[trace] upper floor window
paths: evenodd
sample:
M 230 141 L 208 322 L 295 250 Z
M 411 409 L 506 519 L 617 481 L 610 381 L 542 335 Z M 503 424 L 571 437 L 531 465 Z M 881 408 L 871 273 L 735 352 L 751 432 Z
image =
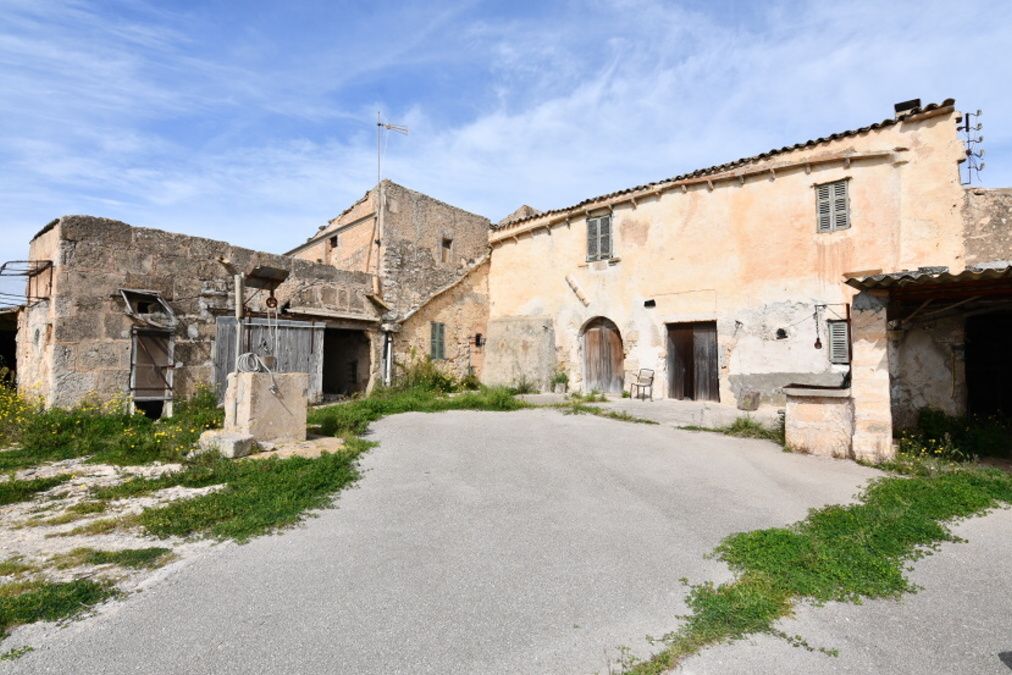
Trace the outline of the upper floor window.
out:
M 339 243 L 339 238 L 336 234 L 329 237 L 329 248 L 333 249 L 337 248 Z
M 611 230 L 611 214 L 588 218 L 587 223 L 587 261 L 606 260 L 613 257 L 613 252 Z
M 849 180 L 845 179 L 816 186 L 817 208 L 817 232 L 830 232 L 850 228 L 848 184 Z
M 447 263 L 451 261 L 452 249 L 452 244 L 453 240 L 451 238 L 443 237 L 441 241 L 440 254 L 440 261 L 443 263 Z

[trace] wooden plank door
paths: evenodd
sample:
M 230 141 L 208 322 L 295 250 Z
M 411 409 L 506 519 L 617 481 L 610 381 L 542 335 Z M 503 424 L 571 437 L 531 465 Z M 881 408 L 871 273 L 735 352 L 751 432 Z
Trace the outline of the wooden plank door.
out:
M 677 399 L 694 398 L 693 338 L 693 332 L 691 324 L 675 324 L 668 327 L 668 353 L 669 397 Z
M 715 322 L 694 324 L 692 331 L 694 386 L 694 399 L 698 401 L 719 401 L 718 359 L 716 326 Z
M 591 323 L 585 330 L 583 339 L 585 386 L 588 391 L 595 390 L 605 393 L 621 393 L 623 386 L 623 371 L 624 355 L 621 337 L 617 328 L 611 322 L 604 319 L 598 319 Z

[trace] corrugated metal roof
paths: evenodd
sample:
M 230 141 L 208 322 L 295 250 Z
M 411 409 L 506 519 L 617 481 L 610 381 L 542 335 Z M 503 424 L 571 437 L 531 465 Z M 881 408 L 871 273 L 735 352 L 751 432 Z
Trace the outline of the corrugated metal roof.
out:
M 857 129 L 843 131 L 792 145 L 773 149 L 759 154 L 738 159 L 722 164 L 704 168 L 669 178 L 589 198 L 570 206 L 544 211 L 537 214 L 513 220 L 492 229 L 509 229 L 525 222 L 546 216 L 565 212 L 601 201 L 678 181 L 723 173 L 750 163 L 765 160 L 778 155 L 815 146 L 837 140 L 863 134 L 900 123 L 908 117 L 955 105 L 955 99 L 949 98 L 939 103 L 933 103 L 906 111 L 901 119 L 889 118 Z
M 1012 266 L 981 269 L 969 268 L 957 274 L 952 274 L 945 268 L 924 268 L 848 279 L 845 283 L 859 290 L 888 289 L 907 288 L 913 286 L 919 287 L 940 286 L 970 282 L 1006 280 L 1012 280 Z

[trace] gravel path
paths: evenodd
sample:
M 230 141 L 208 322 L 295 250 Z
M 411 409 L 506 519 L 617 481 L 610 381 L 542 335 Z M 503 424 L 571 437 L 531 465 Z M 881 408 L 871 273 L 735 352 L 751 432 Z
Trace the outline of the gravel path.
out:
M 300 528 L 238 546 L 219 546 L 146 589 L 66 627 L 31 626 L 20 629 L 2 648 L 30 644 L 37 650 L 0 668 L 3 672 L 158 673 L 294 672 L 305 673 L 604 673 L 622 644 L 643 655 L 650 650 L 643 637 L 668 632 L 686 610 L 679 578 L 720 581 L 730 577 L 724 566 L 703 556 L 730 532 L 788 523 L 803 518 L 810 507 L 846 501 L 876 472 L 849 462 L 786 454 L 772 444 L 541 410 L 511 413 L 460 412 L 400 415 L 377 422 L 371 437 L 381 443 L 364 458 L 365 477 L 330 509 Z

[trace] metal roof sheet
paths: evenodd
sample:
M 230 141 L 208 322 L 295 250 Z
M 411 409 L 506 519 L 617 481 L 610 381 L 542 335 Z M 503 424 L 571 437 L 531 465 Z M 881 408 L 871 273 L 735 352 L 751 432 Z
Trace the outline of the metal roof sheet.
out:
M 983 281 L 1012 280 L 1012 265 L 994 268 L 969 268 L 957 274 L 950 273 L 946 268 L 924 268 L 852 278 L 847 280 L 847 284 L 859 290 L 885 289 L 890 290 L 900 288 L 938 286 Z

